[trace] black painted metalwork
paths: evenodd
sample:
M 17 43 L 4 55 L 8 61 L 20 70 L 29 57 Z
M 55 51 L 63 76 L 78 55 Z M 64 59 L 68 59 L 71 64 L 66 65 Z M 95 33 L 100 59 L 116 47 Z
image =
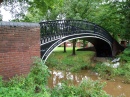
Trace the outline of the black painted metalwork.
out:
M 48 21 L 40 22 L 41 32 L 41 56 L 43 60 L 46 60 L 47 58 L 54 48 L 67 40 L 71 39 L 80 38 L 91 37 L 90 42 L 92 38 L 93 39 L 95 40 L 98 39 L 103 41 L 101 46 L 103 47 L 101 48 L 108 48 L 110 55 L 113 56 L 112 53 L 113 43 L 113 39 L 111 35 L 104 29 L 98 25 L 95 24 L 87 21 L 77 20 L 57 20 L 53 21 Z M 98 47 L 98 44 L 97 46 L 97 51 L 100 51 L 101 47 Z M 100 42 L 97 43 L 100 44 Z
M 93 23 L 85 21 L 79 20 L 56 20 L 54 21 L 50 21 L 40 22 L 41 30 L 41 44 L 52 41 L 52 40 L 62 37 L 72 34 L 74 34 L 86 32 L 97 34 L 102 36 L 106 38 L 111 42 L 112 42 L 112 38 L 111 36 L 106 30 L 99 26 Z

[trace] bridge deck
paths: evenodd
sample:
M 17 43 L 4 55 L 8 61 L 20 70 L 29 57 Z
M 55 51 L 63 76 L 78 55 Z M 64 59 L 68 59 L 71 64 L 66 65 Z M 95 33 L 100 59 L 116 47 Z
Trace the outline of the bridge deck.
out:
M 45 21 L 40 23 L 41 31 L 41 55 L 43 60 L 46 60 L 47 58 L 55 47 L 59 45 L 67 40 L 79 38 L 87 38 L 85 39 L 93 43 L 96 49 L 97 55 L 101 53 L 107 52 L 110 53 L 109 55 L 114 56 L 116 51 L 117 52 L 121 49 L 120 45 L 116 42 L 116 45 L 118 45 L 119 49 L 112 49 L 115 48 L 113 44 L 114 44 L 115 41 L 109 33 L 105 29 L 100 26 L 93 23 L 87 21 L 77 20 L 57 20 L 53 21 Z M 107 57 L 108 54 L 106 54 Z

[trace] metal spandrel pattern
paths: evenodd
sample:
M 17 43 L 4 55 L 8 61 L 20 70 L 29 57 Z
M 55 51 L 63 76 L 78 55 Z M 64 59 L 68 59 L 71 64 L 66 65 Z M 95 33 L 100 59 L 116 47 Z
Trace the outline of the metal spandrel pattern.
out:
M 111 36 L 107 31 L 98 25 L 95 24 L 87 21 L 77 20 L 57 20 L 53 21 L 48 21 L 40 22 L 41 30 L 41 36 L 42 42 L 40 43 L 45 43 L 55 39 L 58 37 L 67 36 L 73 34 L 79 34 L 84 32 L 85 33 L 90 33 L 103 37 L 107 39 L 112 43 L 113 38 Z

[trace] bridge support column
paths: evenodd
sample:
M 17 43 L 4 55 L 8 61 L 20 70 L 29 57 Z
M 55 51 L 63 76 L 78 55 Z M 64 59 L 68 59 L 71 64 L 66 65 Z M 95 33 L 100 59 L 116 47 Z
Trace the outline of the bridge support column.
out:
M 112 55 L 115 56 L 124 50 L 124 47 L 119 44 L 116 40 L 113 40 L 113 42 L 112 47 L 113 45 Z

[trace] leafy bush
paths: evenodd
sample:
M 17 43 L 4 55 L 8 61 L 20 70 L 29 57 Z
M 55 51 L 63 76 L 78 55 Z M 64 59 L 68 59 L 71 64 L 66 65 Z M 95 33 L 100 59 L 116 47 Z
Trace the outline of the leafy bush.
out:
M 110 97 L 110 95 L 106 94 L 106 92 L 102 90 L 105 84 L 106 83 L 102 83 L 99 81 L 94 81 L 90 79 L 85 79 L 77 86 L 71 85 L 66 82 L 62 83 L 61 85 L 57 85 L 57 86 L 53 88 L 51 95 L 51 97 Z
M 107 79 L 112 79 L 117 76 L 119 76 L 123 78 L 125 83 L 130 83 L 130 71 L 129 73 L 130 69 L 130 63 L 121 64 L 118 68 L 114 68 L 111 66 L 107 66 L 106 64 L 98 63 L 98 65 L 97 63 L 95 67 L 93 67 L 93 71 L 96 72 L 98 72 L 100 76 L 101 77 Z
M 2 78 L 0 78 L 0 97 L 109 97 L 109 95 L 105 92 L 102 90 L 105 84 L 99 81 L 93 81 L 89 79 L 85 80 L 84 80 L 77 86 L 72 85 L 67 83 L 67 82 L 62 83 L 62 85 L 60 86 L 58 85 L 52 89 L 49 89 L 47 86 L 47 81 L 49 74 L 50 76 L 49 71 L 46 65 L 45 66 L 41 60 L 42 59 L 36 59 L 34 62 L 33 67 L 32 65 L 31 72 L 26 77 L 22 76 L 17 76 L 13 78 L 9 81 L 7 82 L 3 82 Z
M 118 68 L 114 68 L 111 66 L 107 66 L 107 65 L 103 63 L 99 63 L 94 66 L 96 67 L 93 67 L 94 72 L 98 72 L 100 76 L 101 77 L 107 79 L 111 79 L 118 75 Z
M 122 61 L 130 62 L 130 46 L 128 46 L 123 52 L 120 56 Z
M 0 79 L 0 86 L 1 84 L 0 91 L 0 97 L 49 97 L 50 95 L 46 87 L 47 83 L 48 75 L 49 77 L 49 72 L 47 68 L 40 59 L 36 59 L 34 62 L 33 66 L 30 73 L 29 73 L 27 77 L 19 76 L 17 76 L 13 78 L 9 81 L 7 82 L 3 82 L 1 78 Z
M 120 55 L 122 62 L 122 63 L 119 69 L 120 72 L 119 75 L 123 76 L 125 80 L 125 83 L 130 83 L 130 71 L 129 73 L 130 69 L 130 46 L 129 46 L 123 51 L 122 55 L 121 53 Z
M 118 75 L 119 74 L 120 77 L 121 75 L 124 79 L 125 84 L 126 83 L 130 83 L 130 63 L 125 63 L 127 64 L 122 64 L 119 68 L 118 72 L 119 71 Z

